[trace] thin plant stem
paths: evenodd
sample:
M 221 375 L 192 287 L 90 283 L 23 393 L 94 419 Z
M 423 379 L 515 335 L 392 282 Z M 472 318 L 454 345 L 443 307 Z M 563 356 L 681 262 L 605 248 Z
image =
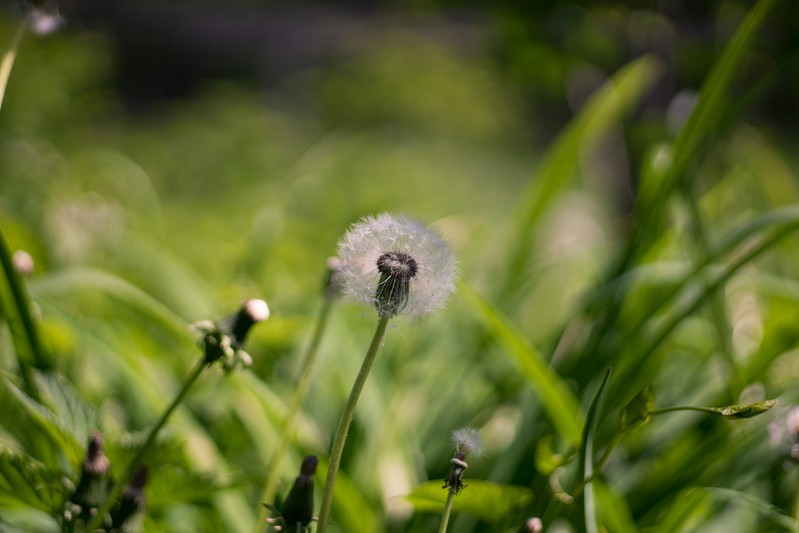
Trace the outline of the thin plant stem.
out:
M 455 494 L 449 490 L 448 495 L 442 515 L 442 517 L 439 529 L 439 533 L 446 533 L 450 516 Z
M 19 24 L 15 32 L 10 45 L 8 49 L 0 61 L 0 109 L 2 106 L 7 85 L 16 57 L 18 48 L 26 29 L 28 25 L 28 21 L 25 17 Z
M 322 496 L 317 533 L 325 533 L 330 519 L 335 482 L 348 433 L 349 428 L 353 419 L 357 402 L 384 337 L 388 322 L 391 317 L 387 314 L 381 314 L 371 342 L 358 375 L 353 385 L 338 427 L 331 450 L 327 475 Z
M 680 411 L 695 411 L 713 414 L 719 414 L 718 409 L 709 408 L 705 407 L 691 406 L 676 406 L 670 407 L 657 409 L 650 411 L 648 415 L 652 416 L 671 412 Z
M 44 355 L 36 327 L 31 314 L 29 299 L 24 286 L 20 281 L 16 272 L 10 252 L 1 231 L 0 233 L 0 261 L 15 309 L 17 317 L 21 325 L 29 351 L 29 355 L 36 367 L 43 369 L 47 368 L 47 361 Z M 34 399 L 39 401 L 38 391 L 33 380 L 30 362 L 18 353 L 18 363 L 25 385 L 27 393 Z M 15 338 L 19 346 L 21 340 L 17 331 Z
M 164 412 L 159 420 L 150 430 L 145 441 L 117 480 L 102 506 L 97 513 L 87 525 L 86 531 L 91 532 L 100 527 L 105 516 L 116 502 L 140 465 L 145 454 L 153 443 L 158 433 L 172 413 L 182 401 L 193 384 L 208 365 L 204 359 L 200 359 L 185 381 L 179 393 Z
M 293 433 L 294 422 L 300 406 L 306 397 L 310 383 L 311 371 L 333 304 L 333 298 L 325 298 L 318 315 L 311 340 L 305 352 L 297 377 L 295 393 L 287 410 L 283 422 L 281 435 L 269 465 L 269 469 L 260 501 L 272 504 L 275 496 L 280 464 L 286 452 Z M 256 525 L 255 532 L 258 533 L 263 530 L 268 509 L 262 505 Z

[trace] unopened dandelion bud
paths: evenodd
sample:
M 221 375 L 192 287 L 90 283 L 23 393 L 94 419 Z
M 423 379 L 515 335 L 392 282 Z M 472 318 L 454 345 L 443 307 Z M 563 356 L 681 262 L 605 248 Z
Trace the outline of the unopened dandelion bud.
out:
M 95 429 L 90 438 L 87 453 L 83 463 L 80 481 L 71 500 L 73 504 L 81 507 L 81 513 L 90 516 L 93 510 L 96 514 L 96 508 L 104 502 L 107 494 L 110 462 L 104 453 L 104 443 L 101 433 Z
M 33 274 L 35 267 L 34 261 L 31 255 L 24 250 L 16 250 L 13 255 L 12 260 L 15 271 L 22 277 L 28 277 Z
M 337 257 L 331 257 L 327 259 L 327 268 L 325 273 L 324 286 L 324 294 L 326 298 L 333 299 L 341 295 L 343 288 L 343 280 L 341 272 L 342 261 Z
M 283 524 L 291 530 L 298 525 L 302 527 L 308 526 L 314 518 L 313 511 L 314 475 L 318 464 L 318 460 L 316 456 L 311 455 L 305 457 L 301 466 L 300 473 L 295 480 L 283 504 L 282 513 Z
M 126 524 L 135 514 L 144 509 L 146 501 L 143 489 L 147 481 L 148 476 L 146 467 L 140 467 L 136 472 L 130 482 L 124 490 L 120 498 L 119 504 L 111 514 L 112 522 L 114 528 L 120 528 Z
M 269 307 L 265 301 L 260 299 L 250 299 L 245 302 L 229 323 L 230 333 L 233 345 L 237 349 L 243 345 L 247 334 L 253 325 L 259 322 L 267 320 L 270 315 Z
M 206 320 L 194 323 L 191 328 L 200 335 L 199 343 L 204 352 L 204 362 L 210 364 L 221 359 L 226 370 L 230 370 L 236 366 L 251 366 L 252 360 L 250 356 L 241 350 L 247 335 L 254 324 L 266 320 L 270 314 L 268 306 L 264 300 L 256 299 L 246 300 L 237 312 L 222 318 L 217 322 Z

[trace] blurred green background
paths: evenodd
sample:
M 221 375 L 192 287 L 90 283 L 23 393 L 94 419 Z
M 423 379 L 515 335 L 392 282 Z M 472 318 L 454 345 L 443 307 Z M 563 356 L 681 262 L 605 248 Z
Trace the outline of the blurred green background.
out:
M 258 497 L 320 300 L 325 263 L 349 224 L 366 215 L 392 211 L 433 223 L 456 249 L 464 282 L 479 292 L 531 351 L 515 355 L 472 300 L 460 296 L 430 321 L 396 320 L 361 400 L 337 485 L 334 525 L 342 532 L 436 531 L 438 514 L 414 509 L 404 497 L 423 481 L 443 479 L 449 468 L 451 430 L 470 425 L 482 429 L 487 455 L 471 461 L 467 477 L 529 487 L 535 499 L 498 518 L 457 513 L 451 531 L 509 531 L 533 515 L 549 516 L 548 531 L 582 531 L 581 505 L 552 506 L 553 479 L 574 488 L 574 471 L 555 475 L 542 465 L 541 439 L 561 454 L 574 454 L 576 444 L 560 431 L 521 359 L 536 351 L 586 411 L 606 366 L 615 370 L 598 425 L 596 450 L 603 450 L 618 429 L 618 410 L 640 387 L 654 382 L 658 405 L 722 405 L 780 397 L 783 408 L 799 400 L 794 385 L 799 374 L 798 240 L 788 236 L 714 286 L 710 282 L 760 241 L 760 230 L 713 255 L 731 232 L 787 206 L 786 224 L 794 224 L 797 189 L 795 138 L 799 94 L 797 2 L 778 2 L 737 53 L 729 84 L 704 99 L 716 103 L 688 149 L 678 139 L 700 91 L 752 6 L 752 2 L 440 2 L 329 4 L 239 2 L 71 2 L 60 5 L 67 25 L 53 36 L 24 36 L 0 113 L 0 225 L 11 249 L 30 252 L 37 268 L 27 282 L 48 358 L 41 378 L 84 411 L 61 418 L 63 437 L 54 438 L 4 390 L 0 445 L 35 459 L 55 494 L 35 506 L 9 484 L 0 485 L 0 530 L 58 531 L 48 512 L 64 501 L 60 474 L 75 480 L 91 428 L 100 427 L 113 465 L 123 463 L 137 437 L 165 408 L 197 354 L 187 323 L 228 313 L 249 297 L 266 298 L 273 316 L 248 339 L 254 369 L 227 376 L 215 370 L 203 376 L 167 429 L 151 463 L 145 531 L 252 531 L 259 508 Z M 767 425 L 782 420 L 780 412 L 748 421 L 720 421 L 697 414 L 662 416 L 624 438 L 597 484 L 600 519 L 606 531 L 790 531 L 798 475 L 781 448 L 769 447 Z M 288 460 L 280 468 L 285 492 L 304 454 L 324 456 L 374 325 L 373 311 L 341 303 L 335 307 Z M 13 338 L 3 327 L 0 367 L 11 376 L 17 367 Z M 0 44 L 9 43 L 22 11 L 11 6 L 0 21 Z M 674 188 L 657 189 L 664 178 L 679 162 Z M 620 264 L 632 241 L 637 252 Z M 611 281 L 627 280 L 616 293 Z

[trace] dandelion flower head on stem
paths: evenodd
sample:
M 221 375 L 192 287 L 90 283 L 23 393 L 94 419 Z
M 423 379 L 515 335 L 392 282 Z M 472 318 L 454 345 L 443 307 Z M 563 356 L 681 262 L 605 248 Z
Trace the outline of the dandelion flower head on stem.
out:
M 403 216 L 381 214 L 374 217 L 366 217 L 351 227 L 339 243 L 338 255 L 341 260 L 340 272 L 344 293 L 350 300 L 375 306 L 380 315 L 394 316 L 401 313 L 411 316 L 423 316 L 442 308 L 453 292 L 457 268 L 455 258 L 448 245 L 435 230 Z

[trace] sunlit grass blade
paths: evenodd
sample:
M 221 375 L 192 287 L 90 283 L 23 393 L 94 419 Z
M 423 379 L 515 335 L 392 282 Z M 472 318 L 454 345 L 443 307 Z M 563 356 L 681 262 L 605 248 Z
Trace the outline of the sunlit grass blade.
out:
M 575 446 L 581 441 L 581 416 L 579 403 L 564 382 L 549 366 L 542 355 L 532 344 L 507 318 L 502 316 L 494 307 L 474 291 L 465 283 L 460 283 L 460 291 L 482 322 L 488 331 L 505 349 L 519 367 L 547 413 L 551 421 L 562 437 Z
M 27 19 L 23 19 L 18 25 L 13 36 L 10 44 L 0 61 L 0 110 L 2 107 L 8 82 L 16 57 L 18 48 L 27 27 L 28 23 Z
M 82 267 L 76 267 L 56 272 L 35 280 L 31 285 L 31 292 L 35 297 L 40 298 L 86 290 L 96 290 L 113 297 L 125 304 L 141 311 L 170 332 L 180 337 L 185 337 L 188 333 L 188 321 L 183 318 L 154 298 L 131 283 L 122 278 L 101 270 Z

